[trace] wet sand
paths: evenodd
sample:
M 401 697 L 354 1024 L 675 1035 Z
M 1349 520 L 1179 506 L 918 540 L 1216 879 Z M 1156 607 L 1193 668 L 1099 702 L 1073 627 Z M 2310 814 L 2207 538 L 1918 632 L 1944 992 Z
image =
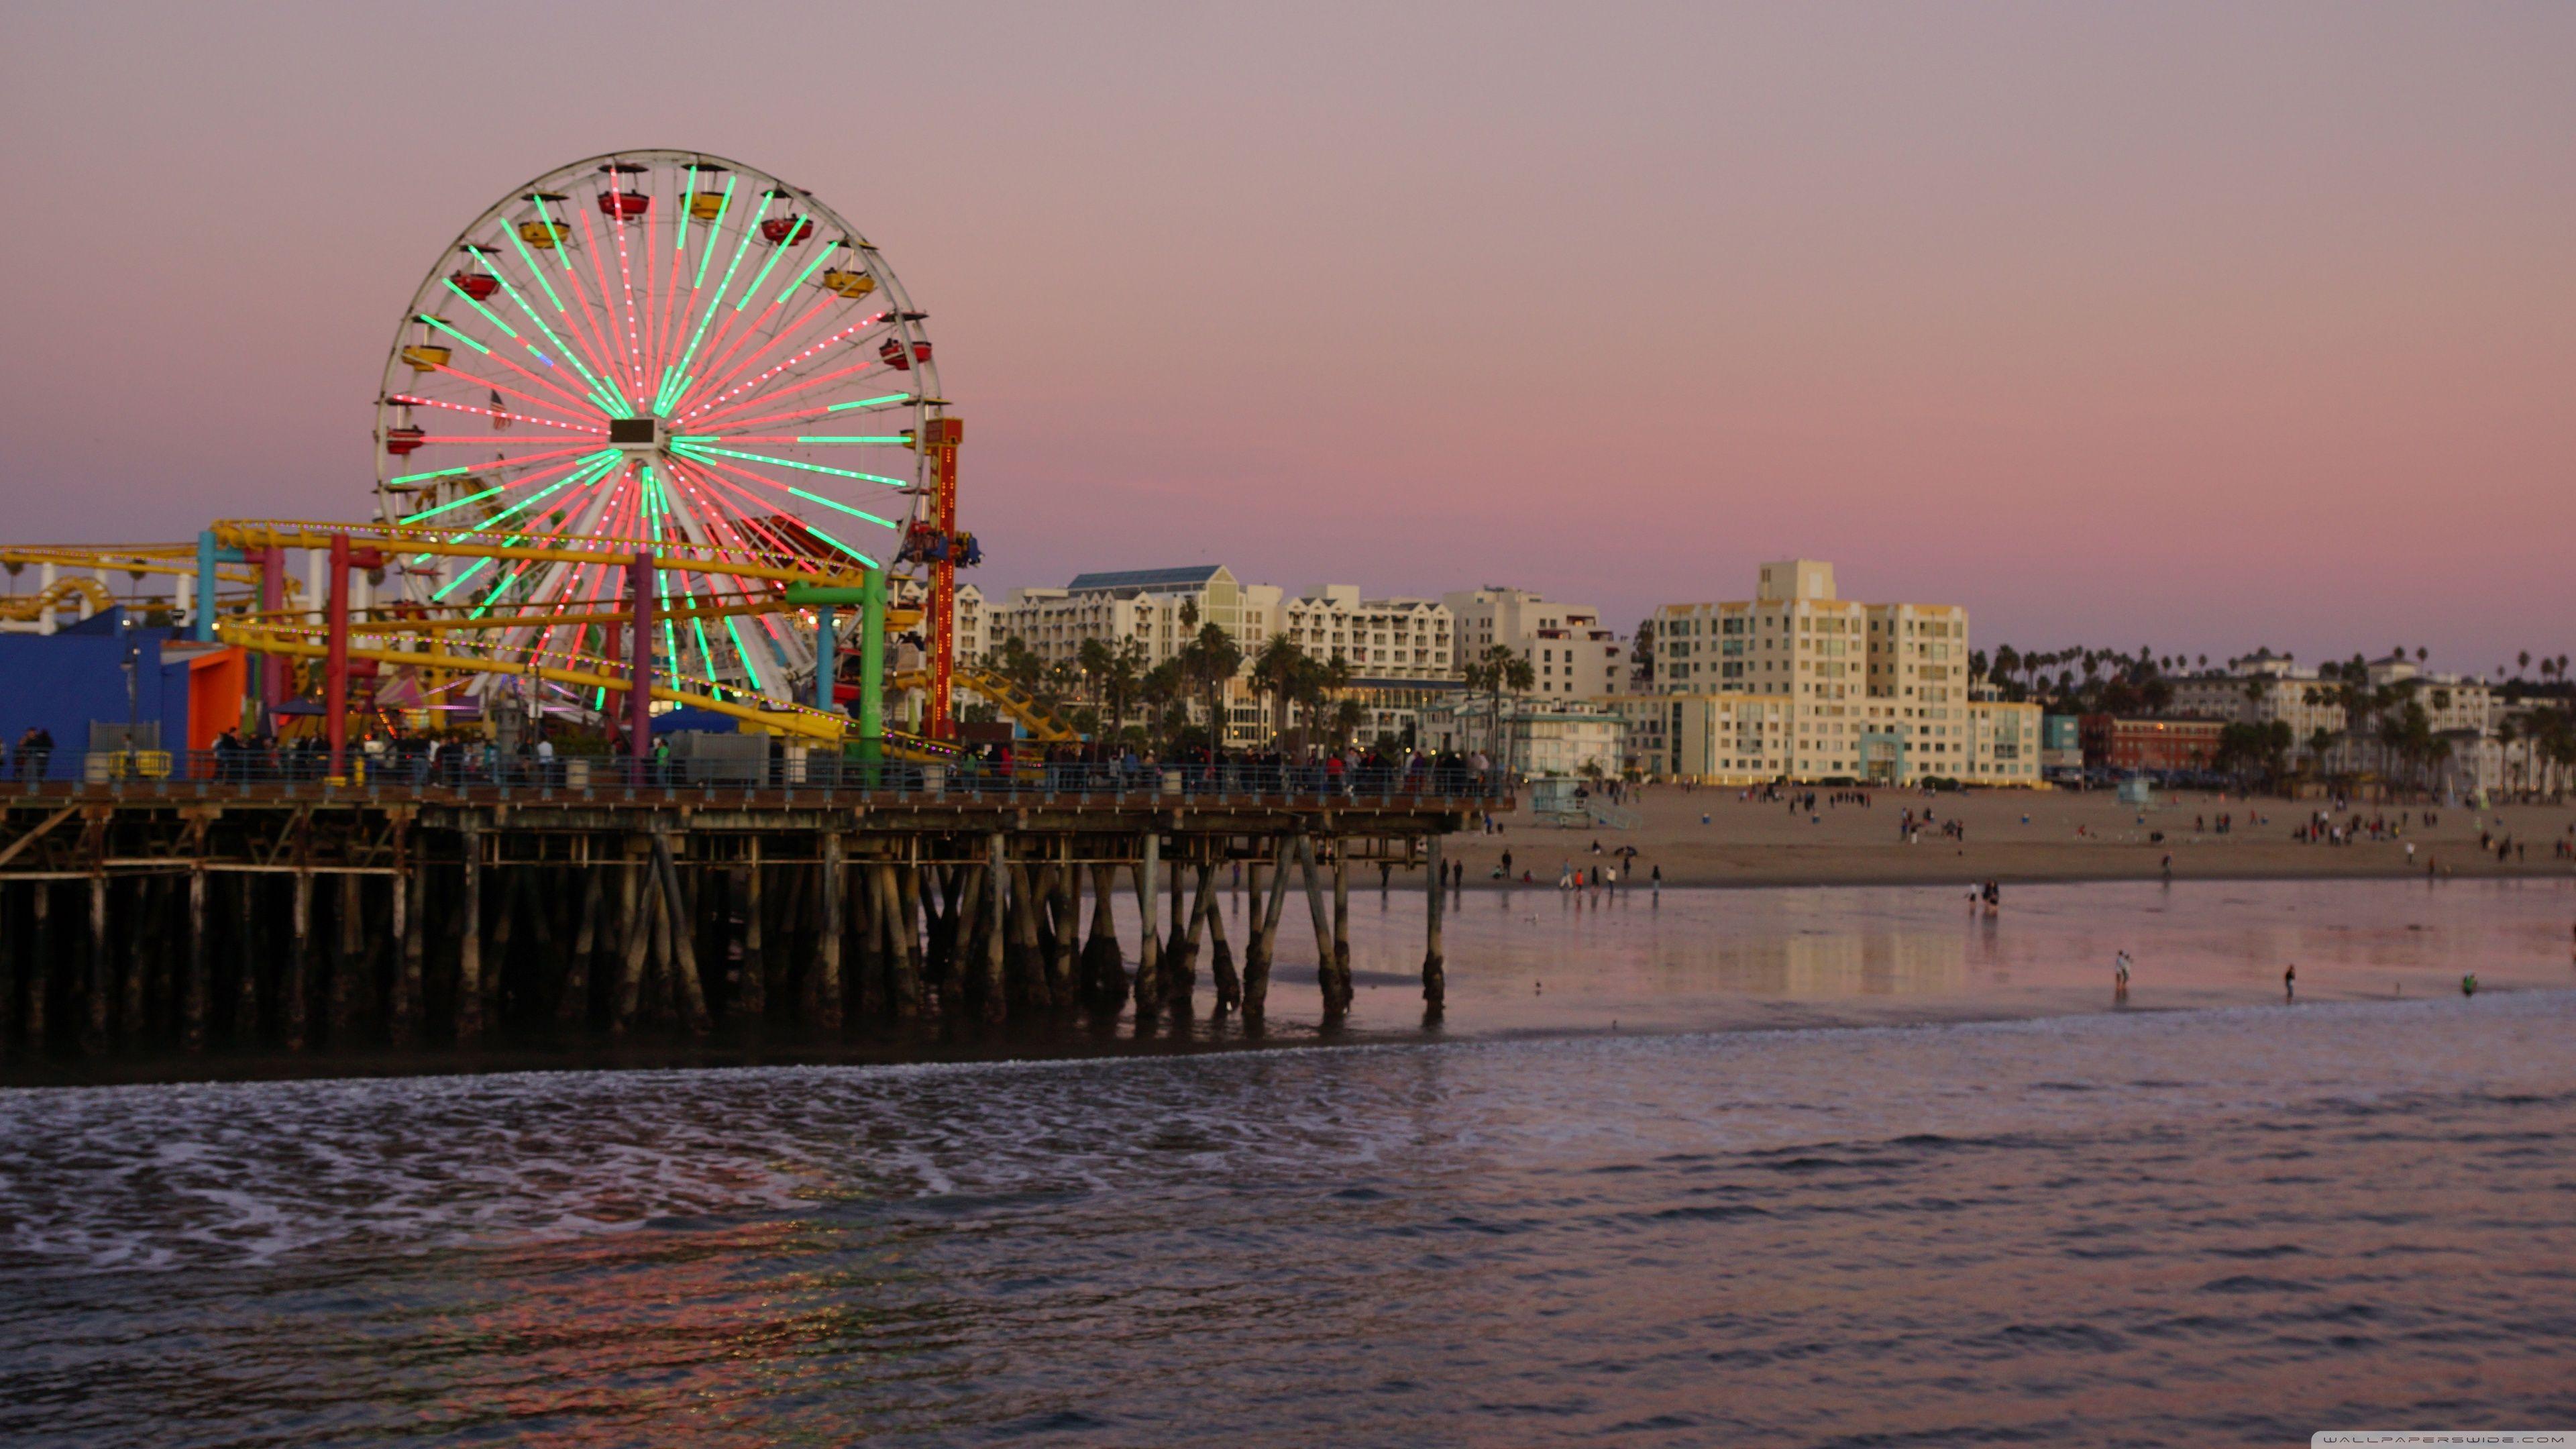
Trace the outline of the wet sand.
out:
M 2111 792 L 1993 790 L 1933 795 L 1879 789 L 1868 808 L 1846 804 L 1793 815 L 1784 804 L 1745 801 L 1739 791 L 1655 786 L 1626 803 L 1641 819 L 1636 829 L 1564 828 L 1539 823 L 1525 807 L 1504 819 L 1502 833 L 1457 835 L 1444 844 L 1450 858 L 1467 863 L 1469 885 L 1489 885 L 1504 850 L 1513 852 L 1513 872 L 1552 886 L 1561 867 L 1603 865 L 1590 851 L 1636 847 L 1638 874 L 1660 865 L 1666 885 L 1940 884 L 1992 878 L 2013 882 L 2157 879 L 2169 854 L 2175 880 L 2420 877 L 2435 869 L 2451 877 L 2576 877 L 2576 861 L 2552 858 L 2553 845 L 2576 826 L 2576 806 L 2512 805 L 2484 812 L 2435 808 L 2428 828 L 2420 806 L 2406 808 L 2404 838 L 2336 846 L 2301 844 L 2291 832 L 2324 802 L 2192 793 L 2166 797 L 2146 811 L 2121 805 Z M 1964 841 L 1926 830 L 1912 846 L 1900 841 L 1899 823 L 1907 809 L 1965 823 Z M 2480 830 L 2493 830 L 2527 846 L 2523 859 L 2503 864 L 2477 848 Z M 2222 812 L 2235 816 L 2235 829 L 2220 835 L 2214 821 Z M 2362 806 L 2362 815 L 2398 816 L 2396 807 Z

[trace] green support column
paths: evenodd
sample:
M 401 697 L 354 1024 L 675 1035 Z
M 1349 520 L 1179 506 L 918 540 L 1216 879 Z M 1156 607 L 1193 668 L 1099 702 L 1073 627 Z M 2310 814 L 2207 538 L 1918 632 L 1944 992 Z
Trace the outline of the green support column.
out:
M 862 591 L 860 738 L 862 761 L 872 765 L 882 760 L 884 732 L 883 696 L 886 631 L 886 589 L 884 572 L 881 568 L 868 571 Z
M 887 604 L 885 577 L 881 569 L 869 570 L 860 589 L 814 585 L 790 585 L 785 591 L 786 602 L 816 607 L 827 627 L 832 606 L 856 604 L 862 609 L 859 738 L 861 760 L 871 763 L 883 760 L 884 719 L 883 706 L 885 627 Z M 817 681 L 829 680 L 829 666 L 818 659 Z

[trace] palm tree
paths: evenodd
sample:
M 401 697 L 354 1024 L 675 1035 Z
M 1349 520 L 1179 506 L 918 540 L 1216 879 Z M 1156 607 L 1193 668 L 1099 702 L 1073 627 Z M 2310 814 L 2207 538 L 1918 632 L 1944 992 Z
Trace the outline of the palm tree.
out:
M 1489 738 L 1500 748 L 1499 718 L 1503 696 L 1507 691 L 1515 695 L 1532 688 L 1536 674 L 1525 658 L 1505 645 L 1490 645 L 1482 655 L 1467 664 L 1462 672 L 1468 691 L 1487 695 L 1489 710 Z M 1499 762 L 1508 770 L 1508 760 Z
M 1144 673 L 1137 686 L 1137 701 L 1152 712 L 1156 732 L 1169 739 L 1177 733 L 1171 726 L 1171 710 L 1185 698 L 1188 679 L 1181 660 L 1177 657 L 1159 662 Z M 1123 726 L 1117 733 L 1123 737 Z
M 1213 621 L 1201 624 L 1197 635 L 1181 652 L 1184 676 L 1203 694 L 1209 725 L 1209 746 L 1211 750 L 1222 749 L 1228 732 L 1224 703 L 1225 688 L 1239 671 L 1243 661 L 1242 650 L 1230 635 Z M 1182 612 L 1195 618 L 1196 609 L 1186 601 Z
M 1101 689 L 1112 653 L 1110 646 L 1102 638 L 1085 638 L 1078 647 L 1075 661 L 1082 674 L 1089 700 L 1096 706 L 1102 702 Z
M 1121 641 L 1115 649 L 1106 651 L 1107 657 L 1095 677 L 1100 695 L 1109 709 L 1113 739 L 1124 732 L 1127 710 L 1136 698 L 1145 668 L 1146 651 L 1140 641 L 1130 638 Z
M 1337 747 L 1346 747 L 1352 743 L 1358 731 L 1367 721 L 1367 710 L 1357 699 L 1342 699 L 1334 710 L 1333 726 Z
M 1287 634 L 1283 632 L 1271 635 L 1252 660 L 1251 675 L 1256 684 L 1274 700 L 1273 722 L 1275 735 L 1284 735 L 1289 727 L 1291 700 L 1298 694 L 1302 670 L 1310 661 L 1301 646 Z

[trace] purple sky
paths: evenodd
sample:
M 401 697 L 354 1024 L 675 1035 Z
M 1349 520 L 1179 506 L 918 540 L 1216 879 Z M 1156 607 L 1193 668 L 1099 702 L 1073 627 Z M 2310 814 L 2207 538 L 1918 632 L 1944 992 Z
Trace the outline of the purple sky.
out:
M 1848 595 L 1967 603 L 1982 645 L 2088 642 L 2221 654 L 2265 643 L 2310 657 L 2423 643 L 2453 669 L 2576 646 L 2576 5 L 1331 6 L 1248 8 L 334 5 L 16 7 L 0 37 L 11 224 L 1 228 L 0 483 L 10 539 L 184 537 L 211 516 L 355 516 L 368 510 L 370 401 L 401 308 L 455 231 L 516 182 L 596 151 L 669 145 L 733 156 L 807 186 L 872 235 L 924 308 L 967 428 L 966 517 L 988 542 L 987 591 L 1103 568 L 1223 560 L 1248 579 L 1422 593 L 1502 581 L 1601 605 L 1623 632 L 1655 601 L 1746 595 L 1759 558 L 1830 557 Z

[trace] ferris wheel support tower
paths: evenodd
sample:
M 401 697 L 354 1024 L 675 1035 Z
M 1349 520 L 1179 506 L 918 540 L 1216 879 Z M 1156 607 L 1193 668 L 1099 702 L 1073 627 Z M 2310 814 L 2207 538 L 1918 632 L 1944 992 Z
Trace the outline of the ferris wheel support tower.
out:
M 934 630 L 929 717 L 924 733 L 933 739 L 948 740 L 955 738 L 951 693 L 955 666 L 956 572 L 955 548 L 943 549 L 933 567 L 930 627 Z M 957 534 L 958 447 L 962 439 L 962 420 L 943 415 L 926 421 L 926 444 L 930 453 L 934 489 L 933 512 L 941 536 L 954 540 Z

